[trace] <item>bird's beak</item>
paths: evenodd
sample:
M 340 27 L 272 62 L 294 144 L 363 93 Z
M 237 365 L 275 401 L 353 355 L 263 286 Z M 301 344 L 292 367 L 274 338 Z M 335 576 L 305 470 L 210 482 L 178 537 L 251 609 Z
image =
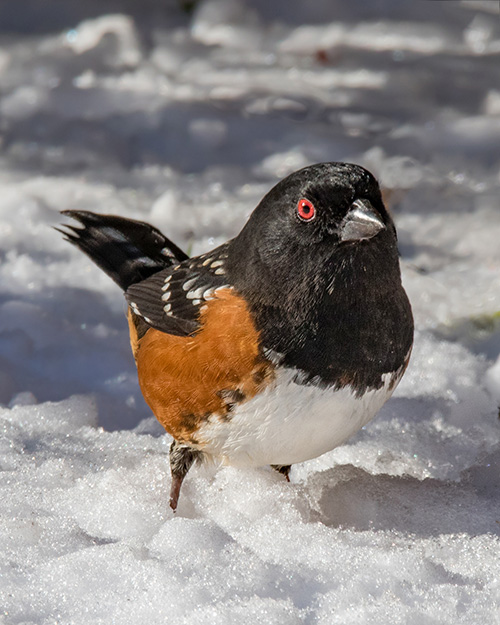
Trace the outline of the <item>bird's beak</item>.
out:
M 342 222 L 339 231 L 341 242 L 364 240 L 374 237 L 377 233 L 386 228 L 381 217 L 368 200 L 364 199 L 359 199 L 353 202 L 352 206 Z

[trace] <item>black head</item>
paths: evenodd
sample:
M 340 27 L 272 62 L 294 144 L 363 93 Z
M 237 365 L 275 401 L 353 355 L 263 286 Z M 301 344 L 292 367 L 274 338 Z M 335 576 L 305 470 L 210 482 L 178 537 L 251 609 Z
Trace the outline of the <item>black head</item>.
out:
M 375 249 L 381 246 L 390 247 L 395 253 L 397 266 L 396 238 L 394 225 L 383 203 L 378 183 L 370 173 L 360 166 L 344 163 L 321 163 L 299 170 L 278 183 L 263 199 L 254 211 L 239 236 L 233 241 L 229 265 L 238 286 L 249 296 L 260 297 L 268 300 L 291 293 L 295 298 L 302 286 L 307 293 L 312 283 L 321 288 L 320 281 L 329 282 L 339 271 L 344 261 L 356 254 L 360 248 Z
M 413 328 L 410 305 L 401 284 L 395 227 L 382 201 L 380 189 L 374 177 L 360 166 L 342 163 L 324 163 L 311 166 L 294 173 L 276 185 L 262 200 L 239 235 L 229 244 L 226 269 L 229 280 L 245 297 L 254 316 L 264 349 L 279 354 L 284 365 L 301 370 L 309 379 L 318 379 L 329 384 L 339 384 L 341 380 L 355 382 L 360 393 L 366 387 L 380 387 L 383 373 L 394 371 L 401 367 L 411 345 Z

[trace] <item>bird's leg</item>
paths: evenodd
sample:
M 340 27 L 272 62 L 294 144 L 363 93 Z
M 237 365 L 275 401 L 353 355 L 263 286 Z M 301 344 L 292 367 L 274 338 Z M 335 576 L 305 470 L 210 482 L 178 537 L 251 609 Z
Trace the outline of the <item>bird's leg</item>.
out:
M 188 445 L 182 444 L 174 440 L 170 448 L 170 465 L 172 478 L 170 494 L 170 506 L 175 513 L 177 507 L 181 486 L 185 477 L 195 460 L 201 460 L 201 452 L 190 447 Z
M 272 469 L 273 469 L 278 472 L 284 476 L 287 482 L 290 482 L 289 475 L 291 469 L 291 465 L 270 465 Z

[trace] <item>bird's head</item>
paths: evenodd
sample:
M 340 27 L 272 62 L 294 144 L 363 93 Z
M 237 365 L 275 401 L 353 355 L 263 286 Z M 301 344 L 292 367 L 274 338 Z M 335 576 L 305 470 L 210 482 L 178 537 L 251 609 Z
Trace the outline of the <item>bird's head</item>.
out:
M 234 274 L 240 276 L 240 284 L 235 284 L 251 296 L 260 297 L 264 301 L 283 296 L 300 297 L 300 293 L 317 292 L 340 277 L 343 283 L 356 281 L 357 270 L 371 273 L 369 265 L 389 262 L 399 274 L 395 229 L 391 218 L 383 203 L 379 186 L 372 174 L 360 166 L 346 163 L 321 163 L 304 168 L 288 176 L 270 190 L 255 209 L 242 231 L 232 242 L 229 265 L 237 268 Z M 356 267 L 355 259 L 359 260 L 363 267 Z

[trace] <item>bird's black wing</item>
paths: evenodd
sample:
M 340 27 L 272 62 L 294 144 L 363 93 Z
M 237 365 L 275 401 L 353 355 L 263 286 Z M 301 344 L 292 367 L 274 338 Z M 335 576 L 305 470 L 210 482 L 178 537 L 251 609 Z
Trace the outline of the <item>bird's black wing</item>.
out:
M 182 262 L 172 267 L 165 268 L 147 279 L 128 288 L 125 295 L 132 312 L 140 318 L 149 326 L 166 333 L 185 337 L 199 329 L 199 315 L 201 307 L 209 300 L 213 298 L 216 290 L 228 286 L 224 265 L 227 257 L 227 243 L 208 253 Z

